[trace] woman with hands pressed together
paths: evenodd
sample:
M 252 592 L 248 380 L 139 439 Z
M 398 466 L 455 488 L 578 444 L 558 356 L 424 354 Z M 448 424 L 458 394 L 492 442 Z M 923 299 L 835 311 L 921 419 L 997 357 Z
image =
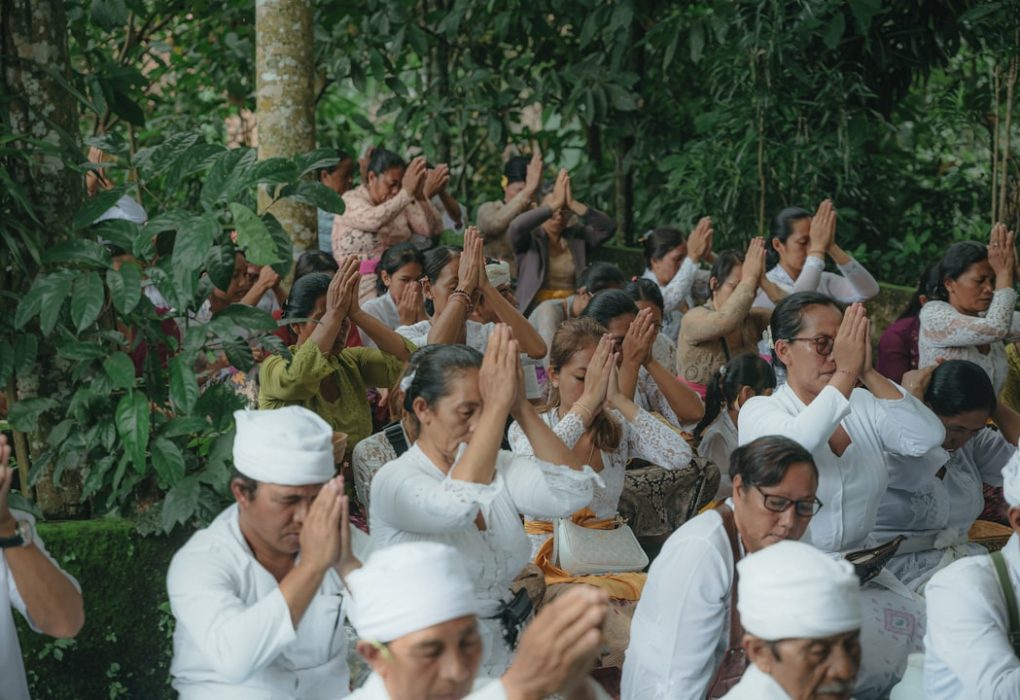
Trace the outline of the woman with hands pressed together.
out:
M 519 310 L 526 315 L 537 304 L 552 298 L 566 298 L 572 294 L 576 286 L 577 275 L 586 267 L 589 254 L 608 240 L 615 233 L 616 223 L 610 216 L 573 199 L 570 178 L 566 170 L 561 169 L 558 174 L 552 192 L 543 199 L 542 205 L 518 215 L 509 225 L 507 236 L 517 258 L 517 297 Z M 578 217 L 580 222 L 571 226 L 570 215 Z
M 773 312 L 770 328 L 774 363 L 787 370 L 787 383 L 770 396 L 751 397 L 738 414 L 738 435 L 741 446 L 767 435 L 784 435 L 802 444 L 812 455 L 819 473 L 817 496 L 825 505 L 805 532 L 804 540 L 825 552 L 842 553 L 879 544 L 869 537 L 875 526 L 877 509 L 890 480 L 888 463 L 889 456 L 918 457 L 941 444 L 945 434 L 941 421 L 921 402 L 872 367 L 869 321 L 861 304 L 853 304 L 843 314 L 831 296 L 801 291 L 782 300 Z M 862 589 L 862 607 L 874 614 L 866 615 L 861 637 L 865 651 L 854 697 L 882 697 L 903 671 L 907 654 L 920 648 L 924 614 L 923 604 L 890 572 L 884 569 L 873 582 Z M 894 634 L 884 621 L 890 615 L 903 623 Z
M 683 313 L 693 304 L 691 293 L 699 274 L 703 274 L 700 265 L 702 261 L 711 261 L 713 236 L 712 219 L 707 216 L 700 219 L 686 241 L 676 228 L 657 228 L 647 233 L 644 239 L 645 255 L 647 267 L 642 277 L 658 285 L 664 301 L 664 333 L 675 342 Z
M 826 199 L 821 203 L 813 217 L 807 210 L 794 207 L 781 210 L 773 221 L 771 233 L 767 245 L 767 277 L 787 293 L 806 291 L 824 293 L 841 303 L 863 302 L 876 296 L 879 291 L 878 283 L 866 269 L 838 246 L 835 240 L 837 216 L 831 200 Z M 753 303 L 755 307 L 773 308 L 776 302 L 762 289 Z M 824 271 L 826 255 L 831 258 L 840 271 L 839 275 Z
M 993 226 L 988 246 L 972 241 L 957 242 L 948 249 L 938 267 L 938 280 L 933 297 L 920 309 L 919 366 L 934 365 L 938 359 L 964 359 L 979 365 L 989 376 L 997 394 L 1002 388 L 1009 373 L 1003 342 L 1020 341 L 1020 315 L 1015 311 L 1016 293 L 1014 288 L 1016 261 L 1014 233 L 1000 223 Z
M 312 273 L 301 278 L 292 289 L 283 318 L 296 320 L 292 327 L 297 336 L 290 360 L 276 354 L 264 360 L 260 372 L 259 408 L 275 408 L 296 404 L 316 412 L 337 432 L 347 434 L 347 450 L 372 433 L 371 410 L 366 398 L 366 389 L 372 387 L 390 387 L 399 377 L 405 362 L 415 347 L 361 309 L 358 302 L 359 262 L 354 256 L 344 259 L 340 269 L 332 278 L 326 273 Z M 351 322 L 378 346 L 346 348 L 344 344 Z
M 419 347 L 428 344 L 465 344 L 480 351 L 486 350 L 489 337 L 496 327 L 493 323 L 482 324 L 468 319 L 481 295 L 485 296 L 486 304 L 502 322 L 510 326 L 522 352 L 534 359 L 542 359 L 546 353 L 545 343 L 531 324 L 491 284 L 486 274 L 483 251 L 483 241 L 476 227 L 469 227 L 465 234 L 463 252 L 451 247 L 443 247 L 432 250 L 426 256 L 424 288 L 424 296 L 432 306 L 432 318 L 400 327 L 396 331 Z
M 621 393 L 627 396 L 634 396 L 634 402 L 646 410 L 658 413 L 677 428 L 699 421 L 704 416 L 704 406 L 696 393 L 680 382 L 672 372 L 656 360 L 653 350 L 659 330 L 652 309 L 648 308 L 639 311 L 633 300 L 624 292 L 617 290 L 606 290 L 595 297 L 582 315 L 594 319 L 607 330 L 614 343 L 614 350 L 618 352 L 619 382 Z
M 487 651 L 482 663 L 483 673 L 497 676 L 505 670 L 512 652 L 496 617 L 510 596 L 509 585 L 529 561 L 530 545 L 521 521 L 522 512 L 545 518 L 566 517 L 590 503 L 595 485 L 603 486 L 601 478 L 579 460 L 551 430 L 524 396 L 517 343 L 508 327 L 500 323 L 492 333 L 484 356 L 467 346 L 451 345 L 432 350 L 405 380 L 404 407 L 415 414 L 420 430 L 412 448 L 377 472 L 371 484 L 370 530 L 376 549 L 400 542 L 425 540 L 446 543 L 459 550 L 468 566 L 482 613 L 481 630 Z M 508 417 L 513 416 L 535 451 L 532 458 L 499 449 Z
M 703 397 L 714 376 L 727 361 L 744 353 L 756 352 L 757 344 L 771 317 L 771 309 L 751 308 L 755 295 L 760 287 L 776 303 L 787 295 L 765 275 L 765 249 L 763 238 L 753 238 L 743 256 L 736 251 L 725 251 L 718 254 L 712 268 L 709 284 L 712 296 L 709 302 L 688 312 L 682 319 L 678 341 L 678 366 L 686 383 Z

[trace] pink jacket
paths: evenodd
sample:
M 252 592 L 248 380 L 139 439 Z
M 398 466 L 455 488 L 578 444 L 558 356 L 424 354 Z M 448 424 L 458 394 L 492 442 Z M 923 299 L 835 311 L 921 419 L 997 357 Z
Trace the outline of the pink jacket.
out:
M 356 255 L 362 260 L 378 258 L 385 249 L 391 245 L 410 240 L 413 234 L 436 236 L 442 231 L 442 222 L 439 212 L 427 201 L 417 201 L 403 189 L 395 196 L 379 205 L 374 205 L 366 186 L 362 185 L 343 194 L 345 212 L 334 219 L 332 234 L 332 246 L 334 257 L 338 260 L 349 255 Z

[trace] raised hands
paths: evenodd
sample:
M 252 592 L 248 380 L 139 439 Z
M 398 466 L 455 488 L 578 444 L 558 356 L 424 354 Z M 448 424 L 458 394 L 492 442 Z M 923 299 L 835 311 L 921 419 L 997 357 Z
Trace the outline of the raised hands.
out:
M 602 336 L 588 365 L 585 376 L 583 393 L 574 405 L 584 417 L 584 423 L 588 426 L 597 414 L 602 410 L 607 399 L 610 379 L 616 363 L 616 355 L 613 351 L 613 339 L 607 334 Z
M 450 175 L 448 165 L 444 164 L 440 164 L 435 168 L 427 171 L 424 184 L 424 198 L 430 199 L 444 189 L 449 181 Z
M 832 357 L 836 367 L 836 373 L 845 375 L 852 380 L 850 387 L 870 369 L 870 343 L 869 322 L 862 304 L 854 303 L 846 310 L 832 346 Z
M 477 228 L 473 226 L 467 229 L 464 236 L 463 251 L 460 255 L 458 269 L 458 288 L 470 295 L 479 290 L 483 279 L 487 282 L 484 267 L 483 240 Z
M 756 237 L 751 239 L 747 249 L 742 267 L 741 283 L 749 284 L 756 288 L 759 285 L 765 274 L 765 254 L 764 239 L 761 237 Z
M 811 221 L 809 233 L 809 242 L 808 255 L 824 258 L 828 251 L 835 244 L 836 213 L 831 200 L 827 199 L 822 201 Z
M 410 162 L 405 170 L 402 180 L 402 186 L 403 190 L 416 199 L 422 199 L 424 195 L 424 186 L 427 173 L 426 162 L 424 157 L 417 157 Z
M 400 325 L 412 325 L 423 319 L 424 315 L 424 303 L 422 287 L 420 283 L 416 281 L 404 286 L 396 303 Z
M 301 559 L 306 562 L 317 572 L 324 572 L 341 560 L 343 539 L 341 527 L 346 507 L 347 498 L 344 493 L 342 476 L 337 476 L 323 485 L 307 512 L 299 536 Z
M 524 390 L 520 382 L 519 369 L 520 361 L 517 341 L 513 339 L 509 325 L 497 324 L 490 336 L 479 374 L 479 389 L 483 402 L 483 411 L 487 413 L 493 411 L 505 421 L 506 417 L 518 403 L 520 395 Z
M 706 216 L 701 218 L 688 238 L 687 246 L 688 256 L 694 263 L 698 263 L 710 254 L 712 247 L 713 230 L 711 217 Z
M 543 161 L 540 152 L 536 149 L 527 167 L 524 190 L 528 195 L 531 199 L 538 190 L 541 184 L 542 177 Z
M 653 360 L 652 351 L 655 338 L 658 331 L 651 308 L 646 308 L 639 311 L 634 321 L 630 326 L 622 342 L 621 350 L 624 363 L 634 366 L 645 366 Z
M 1013 287 L 1016 264 L 1015 236 L 1013 231 L 1009 231 L 1004 224 L 998 223 L 993 226 L 990 235 L 988 250 L 988 262 L 996 276 L 996 289 Z
M 549 200 L 548 205 L 553 213 L 566 207 L 569 182 L 569 173 L 564 169 L 560 169 L 557 175 L 553 190 Z
M 336 313 L 341 320 L 359 311 L 358 300 L 358 288 L 360 280 L 360 263 L 356 256 L 350 256 L 342 260 L 339 270 L 335 273 L 327 291 L 326 302 L 326 311 Z

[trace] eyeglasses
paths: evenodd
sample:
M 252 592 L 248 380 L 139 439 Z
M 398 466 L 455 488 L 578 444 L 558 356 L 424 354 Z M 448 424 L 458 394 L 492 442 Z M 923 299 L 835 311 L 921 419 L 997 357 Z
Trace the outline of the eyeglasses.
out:
M 831 353 L 834 345 L 834 338 L 826 335 L 820 335 L 813 337 L 801 337 L 789 338 L 788 342 L 802 341 L 812 343 L 814 349 L 819 355 L 826 356 Z
M 816 498 L 809 500 L 792 500 L 778 495 L 765 493 L 759 486 L 755 485 L 754 488 L 762 495 L 765 508 L 771 512 L 782 513 L 789 509 L 791 506 L 794 507 L 796 515 L 802 517 L 810 517 L 818 513 L 823 505 L 821 501 Z

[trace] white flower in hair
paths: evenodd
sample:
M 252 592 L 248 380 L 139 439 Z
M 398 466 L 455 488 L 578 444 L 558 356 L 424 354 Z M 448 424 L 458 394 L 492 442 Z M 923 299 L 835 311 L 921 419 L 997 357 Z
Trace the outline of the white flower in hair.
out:
M 771 331 L 771 327 L 766 327 L 763 332 L 762 337 L 765 342 L 770 350 L 774 350 L 775 346 Z
M 416 376 L 416 372 L 412 371 L 403 377 L 400 382 L 399 387 L 401 391 L 406 393 L 410 388 Z

